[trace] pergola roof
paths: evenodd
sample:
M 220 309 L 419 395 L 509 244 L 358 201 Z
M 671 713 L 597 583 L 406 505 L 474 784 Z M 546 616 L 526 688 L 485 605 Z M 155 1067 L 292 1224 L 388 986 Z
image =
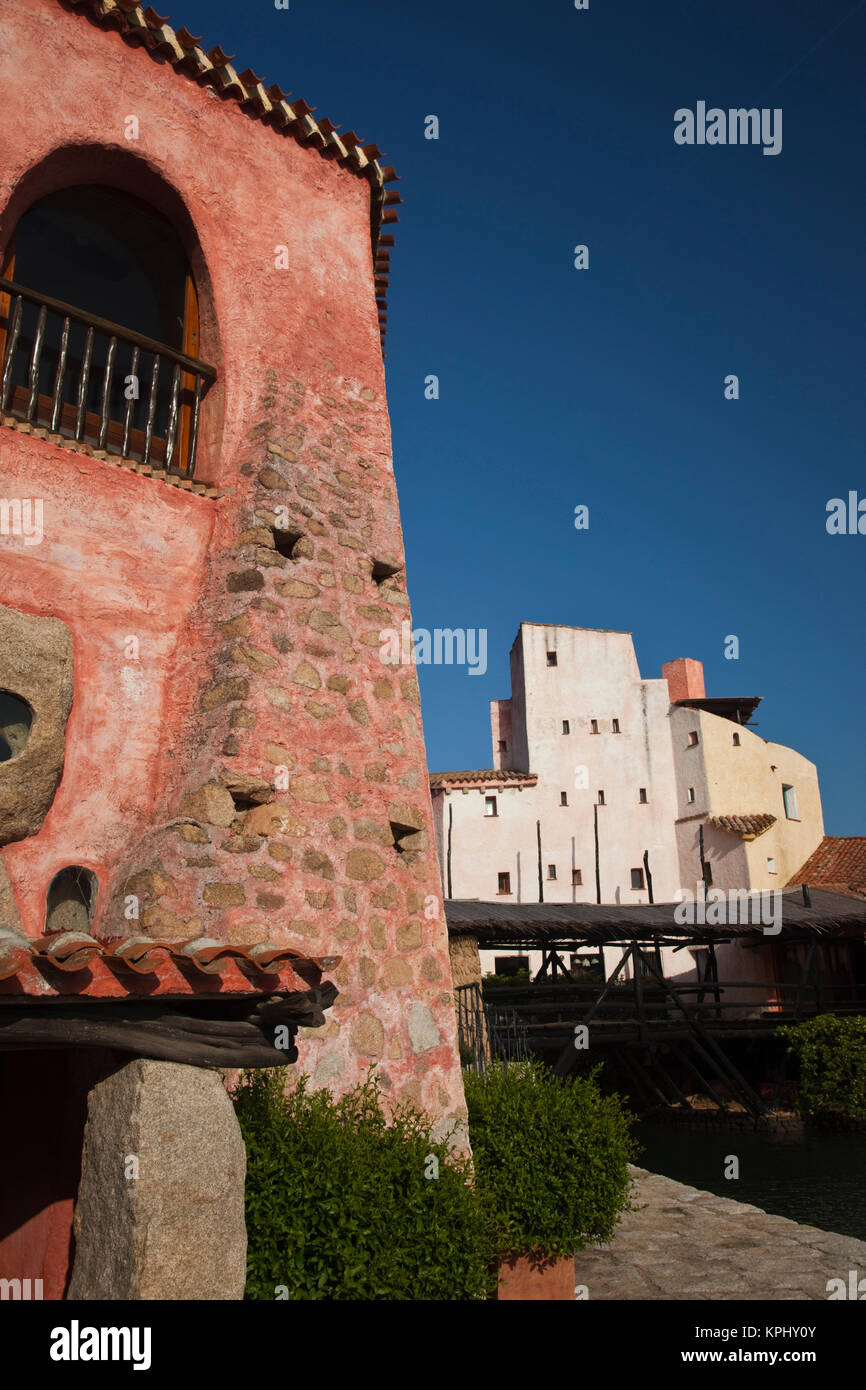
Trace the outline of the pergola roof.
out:
M 761 893 L 748 894 L 738 904 L 738 921 L 720 925 L 678 923 L 673 916 L 680 904 L 670 903 L 636 905 L 537 903 L 524 904 L 454 900 L 445 900 L 446 919 L 450 935 L 473 935 L 484 946 L 551 946 L 556 943 L 609 944 L 625 941 L 654 941 L 661 938 L 681 943 L 745 937 L 770 943 L 783 937 L 803 935 L 862 935 L 866 930 L 866 901 L 856 896 L 822 890 L 797 888 L 782 891 L 781 934 L 765 936 L 761 921 Z

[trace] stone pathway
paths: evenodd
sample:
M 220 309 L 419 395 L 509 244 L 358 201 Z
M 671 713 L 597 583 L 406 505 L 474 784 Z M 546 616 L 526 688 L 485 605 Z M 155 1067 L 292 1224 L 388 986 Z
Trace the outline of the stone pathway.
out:
M 636 1182 L 632 1201 L 644 1209 L 624 1215 L 610 1245 L 580 1251 L 575 1257 L 576 1283 L 587 1287 L 589 1300 L 827 1300 L 827 1280 L 839 1278 L 849 1287 L 849 1271 L 856 1270 L 858 1279 L 866 1279 L 866 1242 L 765 1213 L 761 1209 L 680 1184 L 672 1179 L 632 1167 Z

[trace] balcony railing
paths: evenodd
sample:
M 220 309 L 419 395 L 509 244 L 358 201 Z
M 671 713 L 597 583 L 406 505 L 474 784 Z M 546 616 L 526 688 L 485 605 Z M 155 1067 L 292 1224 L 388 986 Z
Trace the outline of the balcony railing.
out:
M 202 396 L 216 378 L 216 368 L 167 345 L 0 277 L 0 342 L 3 346 L 0 386 L 0 413 L 43 427 L 54 433 L 188 478 L 194 474 Z

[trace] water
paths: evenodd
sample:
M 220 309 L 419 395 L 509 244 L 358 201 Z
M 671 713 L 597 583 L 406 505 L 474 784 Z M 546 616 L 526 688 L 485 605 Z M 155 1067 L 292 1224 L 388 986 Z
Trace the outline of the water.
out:
M 643 1150 L 635 1160 L 638 1165 L 694 1187 L 760 1207 L 769 1213 L 866 1240 L 866 1133 L 764 1133 L 704 1129 L 640 1122 L 633 1131 Z M 727 1155 L 738 1156 L 740 1178 L 728 1180 L 724 1176 Z

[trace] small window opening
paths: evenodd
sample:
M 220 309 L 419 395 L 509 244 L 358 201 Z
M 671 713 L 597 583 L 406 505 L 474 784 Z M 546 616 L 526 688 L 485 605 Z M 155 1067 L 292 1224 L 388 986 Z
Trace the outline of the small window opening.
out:
M 601 805 L 605 805 L 605 791 L 599 788 L 597 796 L 597 804 Z
M 412 848 L 412 837 L 418 835 L 420 827 L 407 825 L 396 822 L 390 821 L 389 825 L 393 839 L 394 847 L 398 853 L 403 853 Z
M 794 820 L 798 819 L 798 812 L 795 788 L 791 785 L 783 784 L 782 789 L 784 806 L 786 818 Z
M 507 752 L 507 740 L 498 740 L 498 752 Z
M 647 793 L 646 788 L 639 788 L 639 804 L 647 804 Z
M 562 722 L 562 734 L 566 735 L 570 734 L 570 724 L 569 720 L 565 719 Z
M 689 746 L 695 746 L 698 744 L 699 740 L 698 732 L 693 730 L 689 732 Z
M 390 561 L 382 559 L 374 559 L 372 563 L 372 577 L 376 584 L 381 586 L 385 582 L 399 575 L 402 571 L 402 566 Z
M 272 531 L 275 549 L 283 557 L 288 559 L 292 558 L 295 547 L 302 538 L 302 532 L 289 528 L 284 528 L 277 526 Z
M 485 806 L 484 811 L 485 817 L 495 817 L 498 815 L 497 802 L 496 796 L 487 796 L 485 799 Z
M 598 720 L 596 719 L 590 719 L 591 733 L 594 734 L 599 734 Z
M 561 791 L 560 796 L 560 802 L 561 806 L 568 806 L 568 796 L 566 791 Z
M 517 955 L 513 954 L 503 957 L 494 957 L 494 965 L 495 973 L 500 976 L 514 976 L 523 971 L 528 971 L 529 965 L 529 957 L 521 954 Z
M 555 880 L 557 877 L 556 864 L 548 864 L 547 873 L 548 880 Z
M 581 869 L 572 869 L 572 886 L 581 886 L 583 882 Z
M 546 657 L 548 667 L 556 667 L 558 663 L 557 658 L 557 653 L 555 652 L 548 651 Z
M 777 872 L 776 865 L 776 861 L 775 857 L 767 857 L 767 869 L 768 873 L 774 874 Z
M 693 787 L 689 787 L 687 793 L 687 798 L 689 803 L 695 803 L 695 790 Z
M 46 904 L 46 933 L 56 933 L 71 931 L 89 933 L 95 907 L 98 884 L 96 877 L 88 868 L 72 865 L 62 870 L 54 876 L 48 890 Z
M 0 690 L 0 762 L 10 761 L 19 756 L 26 746 L 32 723 L 32 711 L 29 705 L 19 697 L 7 691 Z
M 615 735 L 620 733 L 620 724 L 619 719 L 615 718 L 612 721 L 612 731 Z
M 734 731 L 732 738 L 733 746 L 740 746 L 740 737 L 738 733 Z
M 630 872 L 631 876 L 631 889 L 635 891 L 644 889 L 644 873 L 642 868 L 632 868 Z
M 510 877 L 510 872 L 500 872 L 498 875 L 498 894 L 511 894 Z

